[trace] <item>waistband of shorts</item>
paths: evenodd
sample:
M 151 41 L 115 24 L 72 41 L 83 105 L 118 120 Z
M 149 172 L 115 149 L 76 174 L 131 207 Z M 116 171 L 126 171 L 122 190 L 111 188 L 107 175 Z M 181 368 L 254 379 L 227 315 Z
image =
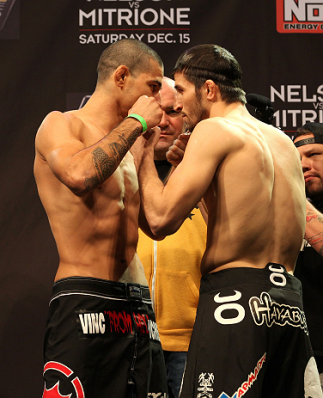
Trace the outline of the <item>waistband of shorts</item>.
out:
M 279 275 L 284 275 L 286 282 L 285 288 L 298 290 L 300 287 L 300 282 L 292 275 L 288 273 L 283 265 L 275 263 L 268 263 L 264 268 L 242 267 L 230 268 L 204 275 L 201 279 L 201 283 L 200 294 L 206 293 L 211 290 L 221 288 L 233 286 L 239 284 L 271 284 L 269 276 L 271 273 L 275 273 Z
M 99 294 L 108 297 L 129 300 L 150 300 L 150 294 L 148 286 L 144 286 L 136 283 L 128 283 L 118 282 L 89 277 L 77 277 L 70 277 L 58 280 L 53 284 L 52 293 L 52 300 L 63 294 L 74 293 L 80 293 Z

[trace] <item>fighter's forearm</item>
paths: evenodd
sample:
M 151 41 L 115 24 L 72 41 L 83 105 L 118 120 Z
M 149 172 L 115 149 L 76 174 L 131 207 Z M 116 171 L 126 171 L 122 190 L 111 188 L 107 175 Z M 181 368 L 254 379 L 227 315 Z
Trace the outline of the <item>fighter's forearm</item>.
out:
M 120 127 L 115 129 L 96 145 L 94 149 L 91 150 L 93 170 L 93 176 L 85 178 L 84 183 L 86 191 L 89 191 L 101 184 L 111 176 L 135 141 L 137 137 L 141 134 L 141 129 L 139 126 L 129 129 L 129 127 L 123 128 L 122 125 Z
M 71 160 L 71 168 L 75 167 L 73 164 L 77 165 L 76 172 L 78 174 L 75 180 L 75 185 L 71 188 L 75 194 L 80 196 L 96 188 L 109 178 L 117 168 L 122 160 L 137 138 L 141 133 L 142 129 L 139 122 L 134 119 L 127 119 L 118 126 L 97 143 L 75 154 Z
M 304 236 L 307 241 L 319 254 L 323 256 L 323 214 L 321 213 L 313 206 L 307 201 L 306 208 L 306 225 L 305 236 Z
M 154 234 L 158 235 L 158 227 L 161 222 L 160 218 L 165 212 L 165 207 L 162 200 L 163 196 L 164 185 L 158 176 L 154 163 L 152 154 L 146 154 L 142 157 L 138 173 L 139 183 L 140 187 L 141 201 L 142 208 L 144 211 L 146 218 L 151 229 Z

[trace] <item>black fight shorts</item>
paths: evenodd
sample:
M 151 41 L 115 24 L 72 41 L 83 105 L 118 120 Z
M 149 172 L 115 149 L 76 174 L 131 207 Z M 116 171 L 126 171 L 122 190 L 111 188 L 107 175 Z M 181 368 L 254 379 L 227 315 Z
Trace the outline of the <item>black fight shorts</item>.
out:
M 92 278 L 73 277 L 58 281 L 54 285 L 44 344 L 44 391 L 43 398 L 61 397 L 80 398 L 167 398 L 166 370 L 157 327 L 148 288 L 137 284 L 127 284 Z
M 201 280 L 200 297 L 195 325 L 193 331 L 180 398 L 259 398 L 323 398 L 317 370 L 310 343 L 308 330 L 302 304 L 300 281 L 286 272 L 285 268 L 279 264 L 269 263 L 264 269 L 246 268 L 227 269 L 203 276 Z

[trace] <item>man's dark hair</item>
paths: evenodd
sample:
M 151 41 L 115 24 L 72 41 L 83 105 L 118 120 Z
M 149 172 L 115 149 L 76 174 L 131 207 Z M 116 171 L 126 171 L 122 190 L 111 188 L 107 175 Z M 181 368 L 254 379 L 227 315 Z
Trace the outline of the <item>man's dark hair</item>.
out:
M 314 136 L 323 136 L 323 123 L 313 122 L 309 122 L 297 129 L 294 139 L 300 136 L 305 135 L 314 134 Z
M 100 57 L 97 68 L 98 78 L 98 84 L 99 84 L 106 80 L 117 67 L 121 65 L 127 66 L 131 74 L 136 75 L 148 70 L 149 68 L 149 62 L 152 60 L 156 61 L 163 68 L 163 63 L 159 55 L 151 48 L 142 42 L 134 39 L 123 39 L 112 44 L 103 51 Z
M 308 144 L 312 144 L 316 143 L 319 144 L 323 144 L 323 125 L 322 123 L 314 122 L 309 122 L 297 129 L 295 136 L 293 138 L 293 142 L 294 142 L 296 147 L 297 147 Z M 314 137 L 313 138 L 309 138 L 303 139 L 295 143 L 295 139 L 299 137 L 305 135 L 303 136 L 310 135 L 311 133 Z
M 173 74 L 179 73 L 183 73 L 186 79 L 195 85 L 196 91 L 200 89 L 206 80 L 211 80 L 218 85 L 222 99 L 228 103 L 232 103 L 238 101 L 244 104 L 246 103 L 245 93 L 242 88 L 242 71 L 240 65 L 231 53 L 225 49 L 219 46 L 210 44 L 206 44 L 193 47 L 187 50 L 179 57 L 173 70 Z
M 312 131 L 309 130 L 305 128 L 301 127 L 299 128 L 298 128 L 294 136 L 293 137 L 293 142 L 297 137 L 305 135 L 309 135 L 313 134 Z

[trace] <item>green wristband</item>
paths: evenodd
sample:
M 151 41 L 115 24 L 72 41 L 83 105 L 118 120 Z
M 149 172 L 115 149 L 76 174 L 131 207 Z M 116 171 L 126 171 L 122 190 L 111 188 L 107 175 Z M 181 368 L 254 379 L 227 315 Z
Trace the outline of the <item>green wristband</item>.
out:
M 142 126 L 142 133 L 145 133 L 147 130 L 147 124 L 144 118 L 141 116 L 137 114 L 136 114 L 133 113 L 129 115 L 125 118 L 129 118 L 129 117 L 137 119 L 141 124 Z

